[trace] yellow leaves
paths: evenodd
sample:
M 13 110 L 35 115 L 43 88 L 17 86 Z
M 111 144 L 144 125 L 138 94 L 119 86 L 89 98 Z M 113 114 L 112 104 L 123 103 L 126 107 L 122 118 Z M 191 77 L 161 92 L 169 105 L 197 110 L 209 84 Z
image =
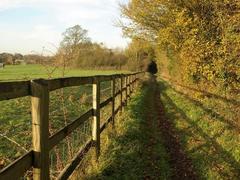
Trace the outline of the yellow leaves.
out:
M 190 0 L 186 1 L 164 0 L 133 0 L 129 2 L 132 4 L 131 8 L 128 13 L 130 19 L 137 24 L 133 32 L 138 32 L 137 36 L 146 38 L 154 43 L 156 43 L 158 48 L 162 47 L 168 51 L 172 57 L 177 56 L 177 60 L 171 61 L 170 62 L 171 71 L 176 72 L 180 69 L 180 70 L 176 75 L 183 75 L 182 79 L 196 79 L 203 82 L 211 82 L 214 84 L 218 84 L 223 83 L 219 87 L 227 86 L 235 87 L 235 85 L 239 79 L 239 70 L 238 72 L 240 53 L 240 13 L 239 15 L 240 4 L 238 0 L 230 1 L 231 0 L 219 1 L 215 0 L 211 1 L 200 0 L 198 1 Z M 144 33 L 149 34 L 156 39 L 151 39 L 150 36 L 146 36 Z
M 5 165 L 6 163 L 4 159 L 0 159 L 0 169 L 2 169 Z

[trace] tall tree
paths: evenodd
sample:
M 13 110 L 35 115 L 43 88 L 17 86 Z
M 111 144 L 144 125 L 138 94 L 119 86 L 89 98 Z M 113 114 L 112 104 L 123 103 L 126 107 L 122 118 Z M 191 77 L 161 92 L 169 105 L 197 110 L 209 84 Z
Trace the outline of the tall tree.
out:
M 174 77 L 182 76 L 182 79 L 191 81 L 197 83 L 210 83 L 221 88 L 238 89 L 240 78 L 239 69 L 240 35 L 239 31 L 240 23 L 240 4 L 239 0 L 224 1 L 214 0 L 157 0 L 131 0 L 128 4 L 122 6 L 122 14 L 130 20 L 127 24 L 122 25 L 124 33 L 131 38 L 141 38 L 152 43 L 156 48 L 164 48 L 170 56 L 174 56 L 174 60 L 175 68 L 181 68 Z
M 89 42 L 90 40 L 90 39 L 87 34 L 88 32 L 88 31 L 84 29 L 79 25 L 75 25 L 75 26 L 68 28 L 66 30 L 63 34 L 63 39 L 61 43 L 61 47 L 68 48 L 72 48 L 72 49 L 79 45 L 79 44 Z
M 74 65 L 74 64 L 78 58 L 81 52 L 79 47 L 81 44 L 85 44 L 90 42 L 90 38 L 87 35 L 87 30 L 83 29 L 80 25 L 75 25 L 75 26 L 68 28 L 63 34 L 63 39 L 61 43 L 60 44 L 60 52 L 64 54 L 63 62 L 64 67 L 67 66 Z

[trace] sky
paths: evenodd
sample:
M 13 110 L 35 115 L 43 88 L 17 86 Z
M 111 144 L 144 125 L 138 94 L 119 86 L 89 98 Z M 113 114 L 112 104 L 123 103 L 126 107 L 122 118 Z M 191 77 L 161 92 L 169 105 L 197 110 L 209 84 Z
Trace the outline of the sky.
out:
M 44 54 L 48 51 L 55 52 L 62 38 L 62 34 L 67 28 L 78 24 L 83 28 L 88 30 L 88 36 L 95 42 L 102 42 L 109 48 L 114 48 L 118 47 L 125 48 L 129 40 L 122 37 L 121 29 L 115 25 L 120 16 L 119 3 L 127 3 L 129 0 L 0 0 L 0 53 L 4 52 L 28 54 L 31 53 L 42 53 L 42 50 L 45 49 Z

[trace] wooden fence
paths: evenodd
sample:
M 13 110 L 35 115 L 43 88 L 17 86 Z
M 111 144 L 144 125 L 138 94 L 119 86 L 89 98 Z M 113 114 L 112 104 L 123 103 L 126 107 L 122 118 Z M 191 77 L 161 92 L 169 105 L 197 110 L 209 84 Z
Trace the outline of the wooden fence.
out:
M 32 149 L 27 153 L 0 171 L 0 180 L 5 180 L 18 179 L 23 176 L 28 170 L 33 169 L 33 180 L 46 180 L 50 179 L 49 156 L 49 152 L 53 147 L 57 145 L 69 135 L 77 128 L 90 118 L 93 117 L 92 128 L 92 137 L 80 148 L 78 152 L 69 164 L 63 170 L 58 177 L 58 179 L 67 179 L 73 172 L 83 158 L 84 154 L 89 151 L 90 148 L 95 148 L 95 155 L 97 159 L 100 154 L 100 133 L 106 128 L 107 124 L 111 122 L 114 125 L 115 116 L 122 108 L 124 104 L 127 105 L 127 100 L 134 89 L 139 78 L 142 74 L 142 72 L 137 73 L 125 74 L 85 77 L 76 77 L 52 79 L 50 80 L 41 79 L 29 81 L 13 82 L 0 82 L 0 101 L 27 96 L 31 96 L 32 106 Z M 51 136 L 49 136 L 49 96 L 50 92 L 61 88 L 75 86 L 86 85 L 88 84 L 92 84 L 93 91 L 93 107 L 88 111 L 78 118 Z M 100 102 L 100 82 L 111 81 L 111 97 L 103 102 Z M 104 123 L 100 127 L 100 109 L 106 106 L 111 103 L 111 117 Z M 115 88 L 117 79 L 120 80 L 120 90 L 116 93 Z M 115 107 L 115 98 L 120 95 L 120 103 L 119 107 Z M 125 97 L 123 100 L 123 92 Z

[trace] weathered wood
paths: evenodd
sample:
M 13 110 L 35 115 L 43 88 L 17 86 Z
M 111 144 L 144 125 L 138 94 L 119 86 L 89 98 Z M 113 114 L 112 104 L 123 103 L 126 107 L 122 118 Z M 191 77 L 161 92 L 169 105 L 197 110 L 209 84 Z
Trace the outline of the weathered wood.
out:
M 28 170 L 32 167 L 33 153 L 33 151 L 29 151 L 29 152 L 22 156 L 6 167 L 0 171 L 0 179 L 3 180 L 11 180 L 20 179 L 21 176 L 22 178 L 27 170 Z
M 30 86 L 31 82 L 29 81 L 19 81 L 15 82 L 0 82 L 0 101 L 2 100 L 6 100 L 31 95 L 31 88 Z M 86 77 L 75 77 L 61 78 L 46 80 L 48 83 L 48 87 L 49 91 L 53 91 L 61 88 L 68 87 L 84 85 L 88 84 L 92 84 L 94 76 L 90 76 Z M 111 75 L 99 76 L 99 81 L 110 81 L 112 77 L 119 78 L 123 76 L 119 74 L 115 74 L 117 75 Z M 133 75 L 138 73 L 131 73 Z M 125 74 L 129 76 L 131 74 Z
M 100 154 L 100 82 L 97 77 L 95 79 L 94 77 L 93 88 L 93 107 L 94 113 L 93 117 L 92 130 L 92 137 L 95 147 L 95 156 L 97 160 Z
M 123 93 L 126 92 L 126 104 L 127 102 L 127 97 L 130 97 L 129 91 L 130 93 L 136 85 L 134 85 L 138 80 L 138 78 L 141 73 L 131 73 L 126 75 L 119 74 L 107 76 L 81 77 L 65 78 L 49 80 L 39 80 L 16 82 L 0 82 L 0 101 L 3 100 L 32 95 L 32 116 L 33 138 L 33 151 L 31 151 L 17 160 L 7 167 L 0 171 L 0 179 L 17 179 L 25 174 L 25 172 L 33 166 L 33 179 L 49 179 L 49 150 L 51 149 L 77 128 L 90 117 L 93 116 L 92 131 L 92 141 L 88 141 L 86 145 L 83 149 L 89 150 L 94 143 L 97 159 L 100 154 L 100 134 L 110 122 L 114 122 L 114 116 L 121 110 L 123 102 Z M 83 85 L 86 84 L 93 84 L 93 108 L 49 138 L 49 92 L 60 88 Z M 78 165 L 84 154 L 82 148 L 78 154 L 68 166 L 64 170 L 60 175 L 58 179 L 67 179 Z M 109 81 L 112 80 L 112 96 L 100 104 L 100 81 Z M 112 115 L 100 128 L 100 109 L 108 105 L 112 101 Z M 119 107 L 115 110 L 115 97 L 120 95 L 121 102 Z M 115 93 L 115 81 L 120 77 L 120 90 Z
M 79 150 L 77 154 L 73 159 L 64 169 L 60 174 L 57 179 L 60 180 L 65 180 L 69 179 L 69 178 L 79 164 L 84 157 L 85 154 L 89 151 L 92 146 L 92 141 L 91 139 L 87 141 L 83 147 Z
M 115 78 L 116 79 L 121 78 L 122 74 L 116 74 L 112 76 Z
M 115 97 L 119 96 L 120 94 L 121 96 L 121 91 L 120 90 L 115 93 Z
M 132 75 L 131 78 L 131 91 L 133 94 L 134 88 L 134 75 Z
M 91 84 L 93 83 L 93 79 L 97 77 L 97 79 L 101 82 L 105 81 L 109 81 L 113 78 L 112 77 L 116 78 L 120 78 L 122 76 L 118 74 L 115 75 L 106 75 L 96 76 L 80 77 L 76 77 L 60 78 L 48 80 L 48 83 L 49 91 L 53 91 L 62 88 L 67 87 L 78 86 L 82 85 Z
M 121 74 L 120 83 L 120 109 L 122 112 L 123 107 L 122 109 L 123 103 L 123 77 Z
M 45 180 L 49 179 L 49 145 L 48 141 L 49 135 L 49 96 L 48 85 L 46 81 L 41 79 L 39 80 L 35 80 L 31 81 L 32 107 L 32 138 L 34 155 L 33 162 L 33 179 L 36 180 Z
M 100 104 L 100 109 L 106 106 L 111 102 L 112 102 L 112 97 L 109 98 Z
M 119 105 L 117 109 L 116 107 L 115 114 L 115 115 L 120 111 L 120 107 Z
M 126 92 L 127 88 L 125 86 L 123 89 L 123 92 L 127 93 Z
M 100 134 L 105 130 L 107 126 L 112 120 L 112 116 L 111 116 L 106 120 L 107 121 L 103 123 L 100 128 Z
M 132 94 L 133 90 L 133 75 L 130 75 L 130 94 Z
M 112 89 L 110 90 L 112 90 L 111 95 L 112 93 L 112 124 L 114 127 L 115 121 L 114 123 L 115 119 L 115 87 L 116 83 L 115 78 L 114 76 L 112 79 L 111 85 Z
M 17 98 L 31 95 L 30 92 L 30 81 L 21 81 L 17 82 L 0 82 L 0 101 L 5 100 Z
M 135 87 L 136 75 L 133 75 L 133 91 L 135 91 Z
M 129 75 L 128 80 L 128 86 L 129 90 L 128 95 L 132 94 L 131 93 L 131 75 Z
M 125 93 L 125 105 L 127 105 L 128 95 L 128 76 L 125 76 L 125 90 L 126 88 Z
M 134 85 L 135 79 L 135 75 L 133 75 L 132 78 L 132 92 L 134 92 Z
M 114 75 L 108 76 L 110 75 L 100 75 L 102 76 L 98 76 L 98 81 L 102 82 L 107 81 L 111 81 L 111 80 Z
M 91 117 L 92 117 L 93 113 L 93 109 L 91 109 L 85 113 L 78 118 L 74 121 L 69 124 L 60 130 L 49 138 L 49 150 L 51 149 L 61 141 L 67 136 L 70 134 L 76 129 L 80 126 Z
M 49 91 L 53 91 L 61 88 L 68 87 L 78 86 L 82 85 L 91 84 L 93 83 L 93 77 L 91 76 L 89 77 L 77 77 L 61 78 L 48 80 L 48 87 Z
M 130 95 L 130 76 L 128 76 L 127 83 L 128 94 L 128 98 Z

